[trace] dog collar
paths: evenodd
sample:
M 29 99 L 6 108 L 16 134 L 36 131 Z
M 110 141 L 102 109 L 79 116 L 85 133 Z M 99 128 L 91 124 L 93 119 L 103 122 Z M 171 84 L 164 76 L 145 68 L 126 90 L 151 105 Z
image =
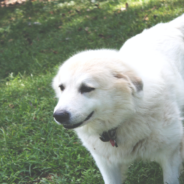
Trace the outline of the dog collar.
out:
M 114 146 L 118 147 L 117 142 L 117 135 L 116 131 L 117 133 L 117 128 L 116 128 L 106 131 L 103 132 L 101 136 L 100 134 L 100 139 L 101 141 L 106 142 L 110 141 L 111 144 L 114 148 Z

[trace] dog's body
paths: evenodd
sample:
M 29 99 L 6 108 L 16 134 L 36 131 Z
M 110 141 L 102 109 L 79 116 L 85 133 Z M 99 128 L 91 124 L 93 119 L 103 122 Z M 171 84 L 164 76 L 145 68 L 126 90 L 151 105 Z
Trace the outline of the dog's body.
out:
M 184 137 L 182 121 L 182 117 L 184 105 L 184 15 L 168 23 L 157 25 L 128 40 L 119 51 L 109 50 L 104 49 L 91 51 L 85 51 L 72 57 L 60 67 L 59 71 L 53 81 L 53 87 L 59 100 L 54 112 L 54 116 L 57 122 L 64 125 L 64 127 L 70 129 L 74 128 L 85 147 L 89 150 L 96 162 L 100 170 L 106 184 L 121 184 L 124 179 L 124 174 L 128 166 L 137 159 L 155 161 L 160 164 L 163 170 L 164 180 L 164 184 L 180 184 L 178 180 L 184 154 Z M 99 138 L 104 133 L 115 129 L 116 138 L 108 140 L 104 142 Z M 116 141 L 118 147 L 113 147 Z

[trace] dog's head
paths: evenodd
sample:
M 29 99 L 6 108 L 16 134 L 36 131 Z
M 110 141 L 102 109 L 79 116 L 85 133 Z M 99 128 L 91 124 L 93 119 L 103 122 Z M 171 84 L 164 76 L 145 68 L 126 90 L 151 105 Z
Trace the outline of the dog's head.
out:
M 104 50 L 85 51 L 75 55 L 66 61 L 60 68 L 52 83 L 54 89 L 59 100 L 54 110 L 54 117 L 57 123 L 62 124 L 65 128 L 70 129 L 76 128 L 88 124 L 88 125 L 98 121 L 105 126 L 107 122 L 111 122 L 112 127 L 118 126 L 119 121 L 122 118 L 127 118 L 134 110 L 134 99 L 139 92 L 142 91 L 143 86 L 141 80 L 134 71 L 124 64 L 118 52 L 113 50 Z

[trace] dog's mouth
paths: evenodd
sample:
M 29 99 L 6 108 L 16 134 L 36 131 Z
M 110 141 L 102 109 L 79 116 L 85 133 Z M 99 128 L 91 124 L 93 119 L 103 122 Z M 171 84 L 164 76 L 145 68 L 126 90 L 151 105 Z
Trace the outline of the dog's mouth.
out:
M 67 124 L 62 125 L 67 129 L 73 129 L 78 127 L 83 124 L 83 123 L 91 118 L 94 112 L 95 111 L 92 112 L 87 116 L 85 120 L 79 123 L 71 125 L 73 124 L 70 125 L 68 124 L 66 125 Z

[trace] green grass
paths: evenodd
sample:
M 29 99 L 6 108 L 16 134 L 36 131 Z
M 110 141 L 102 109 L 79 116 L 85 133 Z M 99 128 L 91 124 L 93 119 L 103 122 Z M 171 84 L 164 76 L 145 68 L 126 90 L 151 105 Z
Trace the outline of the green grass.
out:
M 49 2 L 28 2 L 20 6 L 16 6 L 5 8 L 0 8 L 0 115 L 0 183 L 14 184 L 30 184 L 34 183 L 63 184 L 101 184 L 103 181 L 98 169 L 89 153 L 82 147 L 80 142 L 72 131 L 65 130 L 54 122 L 52 116 L 53 109 L 57 101 L 51 88 L 51 82 L 59 65 L 65 60 L 73 54 L 79 51 L 87 49 L 104 48 L 112 48 L 119 49 L 126 40 L 146 28 L 153 26 L 159 22 L 165 22 L 171 20 L 184 12 L 184 0 L 170 0 L 150 1 L 142 0 L 134 1 L 128 0 L 129 8 L 125 11 L 120 11 L 121 7 L 125 7 L 125 0 L 113 1 L 101 1 L 97 3 L 92 3 L 87 0 L 65 3 L 61 0 Z M 148 163 L 136 162 L 129 168 L 128 177 L 125 184 L 162 184 L 162 170 L 156 163 Z M 184 184 L 184 175 L 181 178 L 181 184 Z

